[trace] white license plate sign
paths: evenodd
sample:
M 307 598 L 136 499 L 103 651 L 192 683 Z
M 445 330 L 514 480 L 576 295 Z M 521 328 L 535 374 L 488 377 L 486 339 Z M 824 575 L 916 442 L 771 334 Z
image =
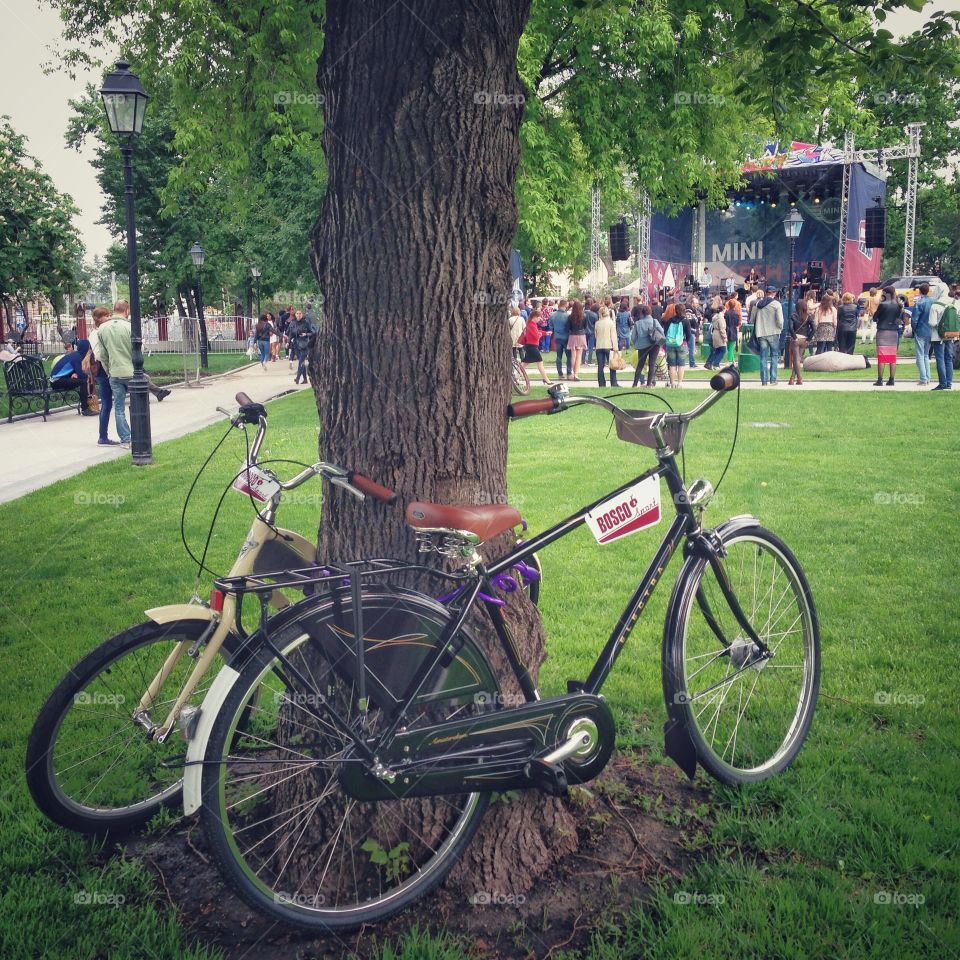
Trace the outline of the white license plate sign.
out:
M 661 508 L 660 477 L 648 477 L 616 496 L 612 497 L 587 514 L 584 520 L 599 544 L 606 544 L 659 523 L 662 517 Z
M 277 481 L 255 466 L 247 468 L 244 463 L 241 473 L 233 481 L 232 488 L 261 502 L 269 502 L 274 495 L 281 489 Z

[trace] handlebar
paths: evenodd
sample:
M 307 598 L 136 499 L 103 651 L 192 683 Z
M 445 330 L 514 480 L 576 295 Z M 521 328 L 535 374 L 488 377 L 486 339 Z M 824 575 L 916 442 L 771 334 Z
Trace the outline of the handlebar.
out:
M 526 400 L 511 403 L 508 407 L 508 418 L 517 419 L 524 417 L 543 413 L 550 414 L 559 412 L 562 408 L 559 402 L 552 397 Z
M 393 504 L 398 497 L 394 491 L 357 472 L 326 462 L 319 462 L 304 469 L 298 474 L 286 481 L 277 480 L 279 487 L 285 491 L 294 489 L 315 476 L 323 477 L 333 484 L 346 490 L 361 499 L 368 495 L 386 504 Z M 249 465 L 257 466 L 259 452 L 264 441 L 267 427 L 267 412 L 263 405 L 254 401 L 243 391 L 237 393 L 235 398 L 240 407 L 236 416 L 220 406 L 216 409 L 231 419 L 233 427 L 245 422 L 259 425 L 249 452 Z
M 391 504 L 395 502 L 397 498 L 396 492 L 379 484 L 363 475 L 353 471 L 347 471 L 347 482 L 354 487 L 365 493 L 386 504 Z
M 521 401 L 509 405 L 507 410 L 510 420 L 543 413 L 549 414 L 562 412 L 570 407 L 583 404 L 593 404 L 602 406 L 614 413 L 629 419 L 632 415 L 605 397 L 589 395 L 569 396 L 563 387 L 553 387 L 548 398 Z M 664 413 L 659 415 L 659 423 L 688 423 L 705 412 L 725 393 L 738 387 L 740 383 L 739 371 L 733 366 L 728 366 L 717 372 L 708 383 L 714 392 L 691 410 L 683 413 Z

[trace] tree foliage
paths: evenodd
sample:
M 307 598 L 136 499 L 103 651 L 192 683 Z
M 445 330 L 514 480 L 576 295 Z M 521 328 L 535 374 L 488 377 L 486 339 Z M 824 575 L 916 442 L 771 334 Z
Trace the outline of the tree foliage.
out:
M 956 15 L 933 14 L 921 31 L 898 42 L 883 25 L 890 13 L 902 8 L 921 9 L 923 0 L 701 0 L 634 2 L 627 0 L 535 0 L 519 49 L 518 68 L 528 90 L 517 188 L 520 222 L 516 243 L 530 273 L 585 263 L 588 247 L 591 188 L 599 183 L 607 223 L 632 207 L 643 189 L 659 209 L 671 210 L 704 197 L 716 203 L 738 181 L 741 162 L 773 137 L 808 139 L 856 125 L 866 137 L 902 120 L 899 101 L 879 96 L 880 91 L 916 91 L 927 114 L 943 118 L 930 165 L 955 145 L 956 132 L 945 133 L 952 102 L 939 91 L 957 75 Z M 251 227 L 289 262 L 306 249 L 305 212 L 278 222 L 275 209 L 288 210 L 301 191 L 292 186 L 324 181 L 319 147 L 322 118 L 315 77 L 322 44 L 323 2 L 272 4 L 238 0 L 228 5 L 182 0 L 50 0 L 63 17 L 69 62 L 91 62 L 107 46 L 119 44 L 130 51 L 150 89 L 163 90 L 169 109 L 169 144 L 177 159 L 159 190 L 164 213 L 209 214 L 191 200 L 214 184 L 223 192 L 217 207 L 234 239 L 225 249 L 235 250 L 241 236 L 258 253 Z
M 57 190 L 51 178 L 44 172 L 38 160 L 29 154 L 24 137 L 15 131 L 8 116 L 0 116 L 0 140 L 5 145 L 0 160 L 0 300 L 7 309 L 14 301 L 22 305 L 34 296 L 43 295 L 58 309 L 72 286 L 82 258 L 82 246 L 70 218 L 79 212 L 68 195 Z

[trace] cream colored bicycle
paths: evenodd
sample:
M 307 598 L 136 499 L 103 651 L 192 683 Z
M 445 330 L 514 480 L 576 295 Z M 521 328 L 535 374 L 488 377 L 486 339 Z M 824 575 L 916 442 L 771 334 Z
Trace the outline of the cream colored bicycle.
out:
M 106 640 L 68 671 L 41 709 L 29 738 L 26 760 L 27 783 L 36 804 L 50 819 L 70 829 L 91 833 L 123 832 L 144 824 L 164 806 L 179 803 L 183 781 L 183 742 L 173 735 L 178 728 L 186 739 L 198 721 L 201 704 L 219 670 L 245 639 L 236 595 L 214 590 L 206 603 L 197 595 L 189 602 L 147 609 L 147 620 Z M 317 462 L 285 482 L 257 461 L 267 430 L 267 410 L 240 392 L 238 413 L 220 410 L 231 419 L 231 428 L 258 427 L 245 464 L 232 483 L 233 488 L 260 505 L 228 576 L 253 576 L 270 571 L 308 567 L 316 563 L 314 543 L 295 532 L 275 526 L 282 495 L 318 475 L 355 495 L 392 503 L 396 494 L 357 473 L 330 463 Z M 277 589 L 269 599 L 275 611 L 289 605 L 291 600 Z

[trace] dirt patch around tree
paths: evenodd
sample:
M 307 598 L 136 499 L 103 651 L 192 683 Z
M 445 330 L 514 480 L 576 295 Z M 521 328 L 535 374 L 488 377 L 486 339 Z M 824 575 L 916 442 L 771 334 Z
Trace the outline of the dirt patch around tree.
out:
M 278 923 L 250 909 L 226 887 L 207 855 L 201 828 L 193 818 L 156 835 L 134 838 L 127 843 L 125 855 L 141 858 L 156 874 L 160 891 L 177 910 L 189 937 L 220 949 L 228 960 L 256 957 L 260 960 L 316 960 L 354 956 L 365 958 L 377 954 L 384 941 L 397 940 L 413 928 L 460 938 L 465 955 L 478 958 L 546 958 L 562 950 L 583 949 L 598 926 L 616 923 L 650 893 L 657 882 L 678 879 L 705 854 L 709 824 L 709 791 L 701 783 L 688 781 L 673 765 L 652 764 L 640 753 L 617 753 L 601 776 L 585 786 L 571 788 L 569 800 L 578 826 L 578 851 L 563 858 L 528 891 L 498 890 L 461 891 L 446 885 L 385 924 L 347 936 L 319 938 Z M 485 817 L 510 817 L 510 796 L 492 802 Z

